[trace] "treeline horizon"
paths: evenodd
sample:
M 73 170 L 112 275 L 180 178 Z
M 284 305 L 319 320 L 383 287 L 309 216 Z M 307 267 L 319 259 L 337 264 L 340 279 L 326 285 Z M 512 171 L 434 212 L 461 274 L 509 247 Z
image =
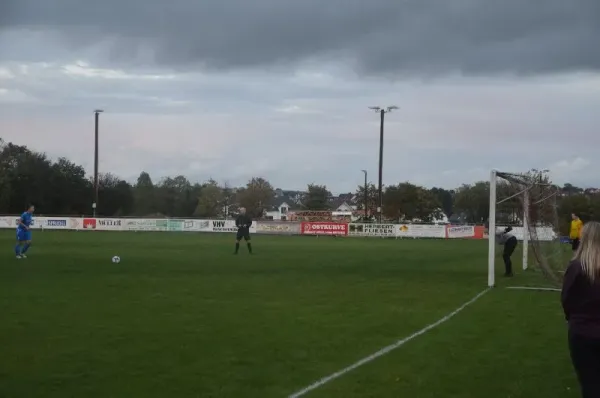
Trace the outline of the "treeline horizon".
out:
M 276 197 L 276 190 L 264 176 L 252 177 L 245 186 L 234 187 L 211 180 L 192 183 L 183 175 L 164 177 L 155 182 L 147 172 L 141 171 L 137 181 L 132 184 L 109 172 L 99 174 L 98 199 L 96 215 L 100 217 L 171 217 L 222 218 L 235 213 L 239 207 L 245 207 L 253 217 L 258 218 L 284 200 L 295 210 L 335 210 L 343 201 L 364 211 L 365 203 L 365 187 L 361 185 L 352 192 L 333 196 L 325 184 L 307 184 L 306 191 L 282 190 L 293 195 Z M 63 157 L 51 161 L 45 154 L 0 139 L 0 214 L 19 214 L 30 204 L 35 205 L 40 214 L 55 215 L 88 216 L 93 214 L 92 204 L 94 200 L 93 178 L 87 176 L 84 168 Z M 383 204 L 383 215 L 386 220 L 432 222 L 445 216 L 455 223 L 485 223 L 489 215 L 489 181 L 479 181 L 450 190 L 438 187 L 428 188 L 408 182 L 402 182 L 384 187 Z M 567 183 L 560 187 L 557 205 L 558 216 L 561 224 L 568 222 L 572 213 L 576 213 L 585 221 L 600 219 L 600 195 L 596 189 L 583 189 Z M 378 191 L 374 183 L 367 183 L 366 206 L 370 215 L 377 215 Z M 517 212 L 519 204 L 513 201 L 503 207 L 505 212 Z

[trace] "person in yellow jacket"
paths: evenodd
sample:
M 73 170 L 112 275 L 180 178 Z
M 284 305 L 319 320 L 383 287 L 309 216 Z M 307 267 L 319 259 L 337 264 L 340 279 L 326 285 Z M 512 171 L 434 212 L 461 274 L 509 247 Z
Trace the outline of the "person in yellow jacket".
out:
M 581 232 L 583 227 L 583 223 L 579 217 L 574 213 L 572 215 L 572 219 L 570 227 L 570 238 L 573 252 L 578 249 L 581 236 Z

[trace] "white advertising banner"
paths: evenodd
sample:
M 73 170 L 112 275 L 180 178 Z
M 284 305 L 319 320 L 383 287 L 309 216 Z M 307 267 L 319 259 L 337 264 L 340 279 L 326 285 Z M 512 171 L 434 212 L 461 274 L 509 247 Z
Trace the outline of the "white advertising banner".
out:
M 212 225 L 210 220 L 184 220 L 183 230 L 187 232 L 212 232 Z
M 285 221 L 257 221 L 256 224 L 256 232 L 264 234 L 282 234 L 280 235 L 301 234 L 301 222 Z
M 67 218 L 48 218 L 38 217 L 35 221 L 35 227 L 45 229 L 71 229 Z
M 109 218 L 96 218 L 96 230 L 116 231 L 120 231 L 124 228 L 124 224 L 126 220 L 121 219 Z
M 16 228 L 17 222 L 17 217 L 6 216 L 2 216 L 1 218 L 0 216 L 0 228 L 4 229 L 11 228 Z
M 453 239 L 456 238 L 470 238 L 474 237 L 475 233 L 475 226 L 447 226 L 447 238 Z
M 542 241 L 552 241 L 558 237 L 551 227 L 536 227 L 535 232 L 537 240 Z M 524 237 L 524 227 L 513 227 L 513 230 L 510 232 L 520 241 L 522 241 Z M 497 232 L 502 232 L 507 227 L 503 226 L 497 227 Z
M 211 222 L 211 232 L 237 232 L 238 230 L 235 224 L 235 220 L 215 220 Z M 256 233 L 256 222 L 254 222 L 250 228 L 250 233 Z
M 409 224 L 401 224 L 397 226 L 397 236 L 400 237 L 425 238 L 446 238 L 446 227 L 443 225 L 431 225 Z
M 39 217 L 33 216 L 31 227 L 34 230 L 40 229 L 59 230 L 73 230 L 81 227 L 81 219 L 65 217 Z M 0 217 L 0 228 L 16 228 L 19 217 L 17 216 L 12 217 L 8 216 Z
M 299 223 L 291 222 L 255 221 L 250 228 L 250 233 L 293 234 L 333 234 L 368 237 L 434 238 L 442 239 L 475 238 L 479 227 L 467 226 L 408 224 L 350 224 L 330 222 L 309 222 Z M 234 233 L 238 230 L 233 220 L 166 219 L 108 218 L 47 217 L 34 215 L 32 227 L 35 230 L 54 230 L 117 231 L 212 232 L 221 232 Z M 16 228 L 19 215 L 9 216 L 0 216 L 0 229 Z M 539 227 L 537 231 L 537 239 L 542 240 L 551 240 L 557 238 L 551 227 Z M 523 227 L 515 227 L 513 232 L 521 241 L 523 237 Z M 498 226 L 498 230 L 504 229 Z
M 157 220 L 153 219 L 124 219 L 123 222 L 123 229 L 131 231 L 160 231 L 161 229 L 157 224 Z
M 349 224 L 348 236 L 382 237 L 396 237 L 397 233 L 397 225 L 391 224 Z
M 82 218 L 62 218 L 44 217 L 40 217 L 36 219 L 36 221 L 38 228 L 47 229 L 72 230 L 76 230 L 82 227 Z

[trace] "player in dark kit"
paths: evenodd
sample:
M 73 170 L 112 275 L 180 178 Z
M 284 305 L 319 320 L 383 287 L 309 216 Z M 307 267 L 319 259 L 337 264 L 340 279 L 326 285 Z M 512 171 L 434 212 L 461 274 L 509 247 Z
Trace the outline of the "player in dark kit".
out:
M 499 244 L 504 245 L 503 255 L 503 259 L 505 264 L 505 272 L 504 276 L 509 277 L 513 277 L 512 264 L 511 257 L 515 250 L 517 246 L 518 242 L 516 236 L 511 232 L 513 228 L 509 226 L 505 228 L 503 232 L 497 234 Z
M 238 230 L 236 236 L 235 254 L 238 254 L 241 239 L 243 238 L 246 241 L 249 253 L 252 254 L 252 250 L 250 232 L 250 228 L 252 224 L 252 220 L 246 213 L 246 208 L 240 208 L 240 213 L 236 219 L 235 223 Z

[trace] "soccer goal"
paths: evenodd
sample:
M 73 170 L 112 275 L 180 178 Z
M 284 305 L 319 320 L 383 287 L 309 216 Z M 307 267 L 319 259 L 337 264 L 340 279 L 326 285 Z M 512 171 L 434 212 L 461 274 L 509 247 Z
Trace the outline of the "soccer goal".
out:
M 530 268 L 541 271 L 554 285 L 560 283 L 560 270 L 564 268 L 563 264 L 565 251 L 560 242 L 560 226 L 557 208 L 557 202 L 559 190 L 550 180 L 547 170 L 534 170 L 521 174 L 509 173 L 492 170 L 490 176 L 488 237 L 489 241 L 488 258 L 488 286 L 493 287 L 495 283 L 495 276 L 497 252 L 501 252 L 503 248 L 498 245 L 498 236 L 507 227 L 512 227 L 512 232 L 517 238 L 522 249 L 522 258 L 517 257 L 518 249 L 512 257 L 513 267 L 517 269 L 521 261 L 523 270 Z

